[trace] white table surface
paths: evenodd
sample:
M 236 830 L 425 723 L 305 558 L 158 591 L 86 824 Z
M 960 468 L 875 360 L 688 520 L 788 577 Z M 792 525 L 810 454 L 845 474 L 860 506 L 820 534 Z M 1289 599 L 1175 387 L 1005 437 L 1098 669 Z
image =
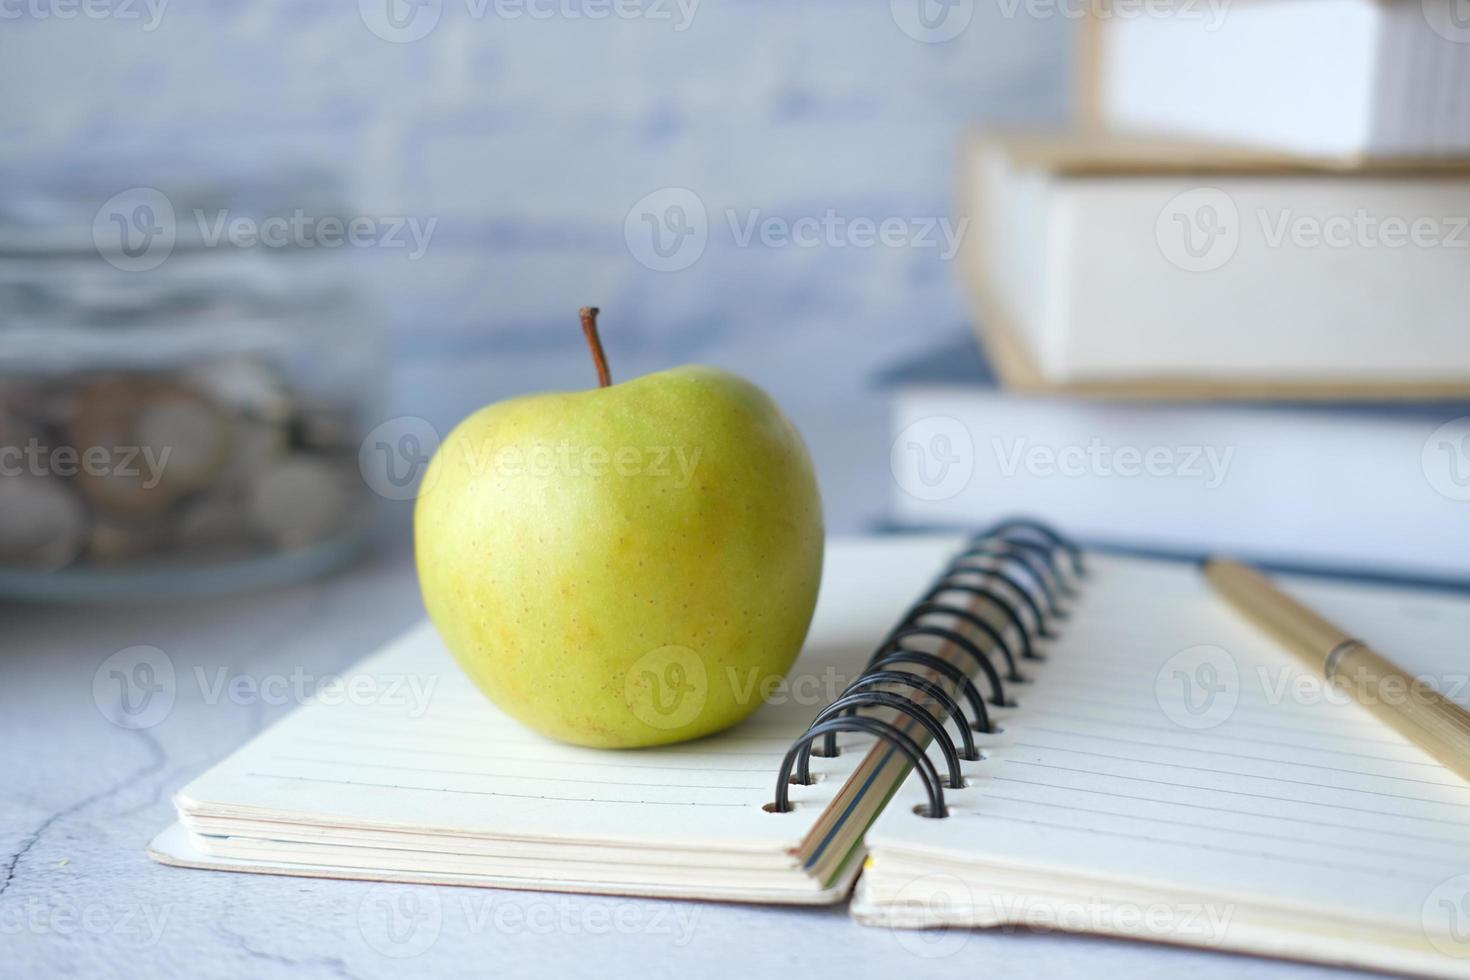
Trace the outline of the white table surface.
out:
M 140 977 L 383 977 L 457 975 L 526 977 L 635 976 L 642 980 L 732 977 L 953 975 L 1005 978 L 1079 975 L 1303 978 L 1334 973 L 1326 968 L 1074 935 L 975 933 L 946 937 L 864 928 L 850 921 L 844 908 L 809 910 L 362 883 L 185 870 L 154 865 L 143 853 L 148 840 L 172 820 L 170 793 L 291 709 L 294 696 L 214 695 L 221 670 L 258 681 L 301 674 L 307 684 L 346 667 L 422 615 L 410 558 L 401 550 L 384 550 L 336 578 L 293 588 L 171 605 L 76 609 L 0 605 L 0 738 L 5 760 L 0 789 L 0 975 L 22 977 L 58 975 Z M 144 731 L 119 728 L 105 718 L 93 699 L 93 677 L 109 655 L 140 643 L 164 650 L 176 668 L 177 696 L 168 716 Z

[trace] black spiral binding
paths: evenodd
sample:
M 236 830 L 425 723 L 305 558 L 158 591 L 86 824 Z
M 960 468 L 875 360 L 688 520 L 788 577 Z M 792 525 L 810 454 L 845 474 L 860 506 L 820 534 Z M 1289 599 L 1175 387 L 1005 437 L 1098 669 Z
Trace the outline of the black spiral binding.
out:
M 770 812 L 790 812 L 789 784 L 811 784 L 810 756 L 838 754 L 836 736 L 843 732 L 867 733 L 887 742 L 918 770 L 929 800 L 921 815 L 945 817 L 944 789 L 964 786 L 960 762 L 981 759 L 973 734 L 998 732 L 987 706 L 1011 707 L 1004 685 L 1026 683 L 1017 663 L 1043 659 L 1034 641 L 1055 636 L 1050 624 L 1068 616 L 1061 603 L 1076 596 L 1058 557 L 1064 556 L 1072 578 L 1086 578 L 1087 571 L 1081 549 L 1048 526 L 1032 519 L 1005 519 L 974 536 L 878 646 L 861 675 L 833 703 L 824 708 L 783 757 Z M 944 640 L 964 654 L 972 670 L 905 643 L 921 636 Z M 939 747 L 944 763 L 944 777 L 910 730 L 916 725 Z M 1004 633 L 978 612 L 982 604 L 999 615 L 1020 639 L 1017 652 Z M 902 716 L 893 723 L 857 713 L 867 707 L 891 708 Z M 949 682 L 956 695 L 919 673 L 928 669 Z M 957 630 L 968 627 L 988 641 L 988 649 Z M 952 721 L 960 736 L 959 748 L 944 726 Z M 983 695 L 971 673 L 981 676 L 989 698 Z M 910 688 L 909 696 L 893 693 L 893 687 Z M 1004 671 L 991 658 L 998 653 Z M 969 705 L 971 717 L 967 719 L 962 705 Z

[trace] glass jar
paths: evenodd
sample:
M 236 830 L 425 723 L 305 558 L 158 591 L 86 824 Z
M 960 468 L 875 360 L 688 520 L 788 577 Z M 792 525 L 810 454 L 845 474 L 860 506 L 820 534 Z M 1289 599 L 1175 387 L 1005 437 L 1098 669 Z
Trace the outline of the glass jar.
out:
M 381 337 L 354 282 L 348 248 L 324 234 L 351 219 L 331 181 L 315 174 L 246 178 L 188 167 L 130 182 L 115 168 L 76 168 L 45 175 L 0 175 L 0 458 L 0 597 L 80 600 L 192 594 L 263 585 L 321 573 L 343 562 L 362 544 L 374 521 L 375 499 L 358 472 L 358 452 L 364 430 L 378 414 L 384 374 Z

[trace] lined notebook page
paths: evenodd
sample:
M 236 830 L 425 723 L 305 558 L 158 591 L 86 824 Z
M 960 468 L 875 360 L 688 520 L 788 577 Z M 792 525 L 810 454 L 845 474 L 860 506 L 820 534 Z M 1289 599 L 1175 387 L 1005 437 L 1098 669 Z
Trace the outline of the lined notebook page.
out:
M 929 854 L 943 861 L 1047 874 L 1105 894 L 1104 883 L 1121 883 L 1160 895 L 1208 895 L 1418 930 L 1425 903 L 1445 879 L 1470 870 L 1470 785 L 1325 685 L 1223 605 L 1192 566 L 1094 555 L 1092 575 L 1031 684 L 1017 687 L 1018 702 L 985 760 L 965 765 L 972 786 L 947 794 L 952 817 L 933 821 L 910 812 L 924 797 L 913 775 L 869 833 L 868 846 Z M 1442 691 L 1464 701 L 1470 603 L 1433 594 L 1287 581 L 1292 592 L 1410 669 L 1435 674 Z
M 797 788 L 798 813 L 767 814 L 781 757 L 814 716 L 860 672 L 875 642 L 892 623 L 946 544 L 920 543 L 835 542 L 830 546 L 816 620 L 791 678 L 750 719 L 728 732 L 687 743 L 645 750 L 592 750 L 562 745 L 541 737 L 498 711 L 457 668 L 429 625 L 424 625 L 358 666 L 345 682 L 369 693 L 305 706 L 186 787 L 176 797 L 185 824 L 221 833 L 230 821 L 290 820 L 333 829 L 370 827 L 393 831 L 543 841 L 778 852 L 782 863 L 794 862 L 785 850 L 796 845 L 862 753 L 812 761 L 818 783 Z M 842 744 L 856 748 L 863 740 L 847 735 Z

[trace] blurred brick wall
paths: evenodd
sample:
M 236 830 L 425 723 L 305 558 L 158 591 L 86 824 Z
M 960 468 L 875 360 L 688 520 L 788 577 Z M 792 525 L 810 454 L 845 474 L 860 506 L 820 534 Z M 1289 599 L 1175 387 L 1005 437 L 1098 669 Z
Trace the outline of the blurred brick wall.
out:
M 883 406 L 864 394 L 865 376 L 881 362 L 964 328 L 969 316 L 939 229 L 924 226 L 950 216 L 956 138 L 975 122 L 1055 121 L 1064 117 L 1073 22 L 1059 5 L 1049 17 L 1010 0 L 523 0 L 283 0 L 275 2 L 96 0 L 101 18 L 78 13 L 76 0 L 14 0 L 0 25 L 0 163 L 19 164 L 89 152 L 146 159 L 225 159 L 265 173 L 283 161 L 323 164 L 341 174 L 360 213 L 437 221 L 422 258 L 387 249 L 363 255 L 396 355 L 397 407 L 446 425 L 486 400 L 534 387 L 587 383 L 574 309 L 587 301 L 602 304 L 615 373 L 623 375 L 694 360 L 721 364 L 757 378 L 791 409 L 818 454 L 835 529 L 853 529 L 882 509 L 886 468 Z M 811 245 L 741 234 L 769 217 L 789 230 L 802 217 L 838 225 Z M 860 220 L 898 219 L 907 230 L 903 245 L 861 244 Z M 688 203 L 703 208 L 704 240 L 676 236 L 699 222 Z M 647 251 L 655 227 L 672 259 Z M 924 2 L 932 29 L 914 18 Z

